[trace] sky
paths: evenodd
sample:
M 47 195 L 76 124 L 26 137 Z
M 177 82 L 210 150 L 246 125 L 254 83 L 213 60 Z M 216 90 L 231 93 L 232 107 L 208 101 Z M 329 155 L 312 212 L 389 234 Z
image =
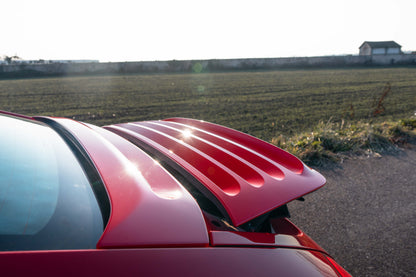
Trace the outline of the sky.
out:
M 398 0 L 394 1 L 380 0 L 271 0 L 240 1 L 230 0 L 113 0 L 1 0 L 0 5 L 0 35 L 0 57 L 16 55 L 26 60 L 37 59 L 51 60 L 78 59 L 98 60 L 102 62 L 205 59 L 289 57 L 358 54 L 358 47 L 365 41 L 376 41 L 393 40 L 400 44 L 404 51 L 416 51 L 416 37 L 415 33 L 416 21 L 416 0 Z

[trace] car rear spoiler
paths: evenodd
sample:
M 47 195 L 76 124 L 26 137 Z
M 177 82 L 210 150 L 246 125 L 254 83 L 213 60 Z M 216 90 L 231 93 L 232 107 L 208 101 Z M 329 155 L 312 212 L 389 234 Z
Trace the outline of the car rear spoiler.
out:
M 191 177 L 193 185 L 216 205 L 219 210 L 225 211 L 227 216 L 235 226 L 239 226 L 320 188 L 326 183 L 325 178 L 319 173 L 303 164 L 298 158 L 279 148 L 266 142 L 241 132 L 208 122 L 183 118 L 172 118 L 159 121 L 151 121 L 137 122 L 114 125 L 103 127 L 127 139 L 166 164 Z

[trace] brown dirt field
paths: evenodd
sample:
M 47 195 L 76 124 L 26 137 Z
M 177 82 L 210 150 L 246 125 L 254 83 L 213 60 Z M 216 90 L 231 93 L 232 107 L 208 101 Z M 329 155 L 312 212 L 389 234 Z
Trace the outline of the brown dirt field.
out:
M 289 205 L 292 216 L 292 221 L 326 250 L 345 268 L 354 276 L 416 276 L 416 145 L 411 145 L 395 153 L 385 153 L 380 156 L 350 158 L 334 168 L 318 169 L 327 179 L 327 185 L 321 189 L 305 197 L 305 202 L 295 201 Z

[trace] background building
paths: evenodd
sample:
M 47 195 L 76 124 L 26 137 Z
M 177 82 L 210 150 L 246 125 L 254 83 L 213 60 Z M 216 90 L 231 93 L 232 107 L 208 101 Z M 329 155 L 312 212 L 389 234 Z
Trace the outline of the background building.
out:
M 359 48 L 359 55 L 377 55 L 400 54 L 402 53 L 401 49 L 401 45 L 400 45 L 394 41 L 379 41 L 375 42 L 365 41 Z

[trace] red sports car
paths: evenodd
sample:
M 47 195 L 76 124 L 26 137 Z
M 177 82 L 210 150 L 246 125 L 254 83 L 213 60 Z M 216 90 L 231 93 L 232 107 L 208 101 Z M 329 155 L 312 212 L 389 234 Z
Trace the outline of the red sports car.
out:
M 351 276 L 319 246 L 290 221 L 286 204 L 325 185 L 324 177 L 287 152 L 256 138 L 228 128 L 207 122 L 182 118 L 128 123 L 99 127 L 65 118 L 29 117 L 0 111 L 0 276 L 291 276 Z

